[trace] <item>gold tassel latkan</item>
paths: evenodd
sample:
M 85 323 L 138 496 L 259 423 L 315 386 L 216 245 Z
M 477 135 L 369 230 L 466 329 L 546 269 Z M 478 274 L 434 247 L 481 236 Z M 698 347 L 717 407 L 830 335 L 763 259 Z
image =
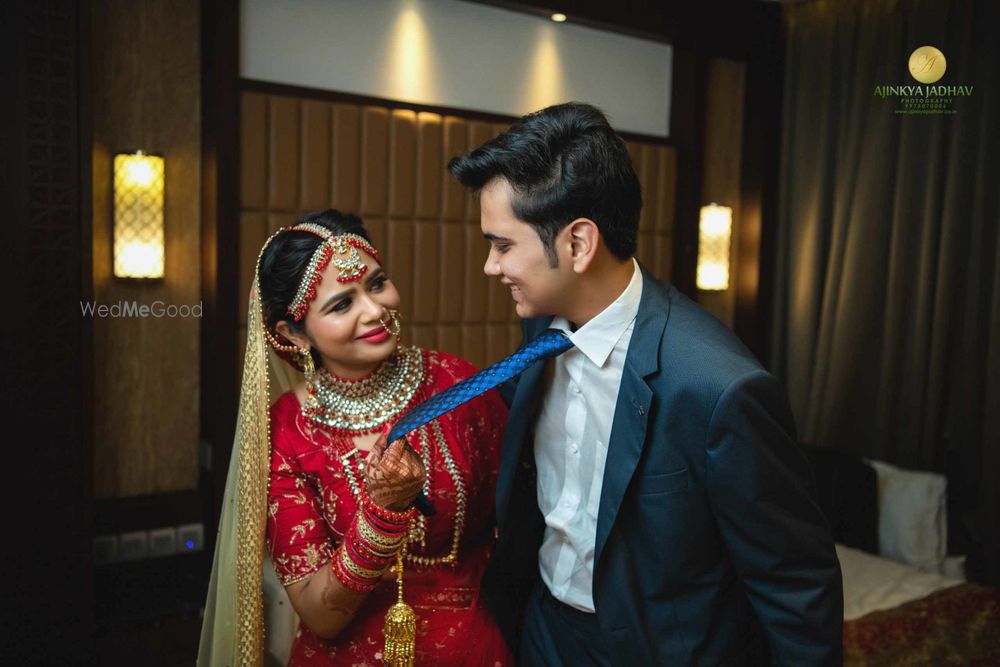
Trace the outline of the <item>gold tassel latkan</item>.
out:
M 416 616 L 412 608 L 403 601 L 403 549 L 397 553 L 397 561 L 394 567 L 397 573 L 398 595 L 398 601 L 387 611 L 384 628 L 385 642 L 383 657 L 383 664 L 388 667 L 412 667 L 414 658 Z

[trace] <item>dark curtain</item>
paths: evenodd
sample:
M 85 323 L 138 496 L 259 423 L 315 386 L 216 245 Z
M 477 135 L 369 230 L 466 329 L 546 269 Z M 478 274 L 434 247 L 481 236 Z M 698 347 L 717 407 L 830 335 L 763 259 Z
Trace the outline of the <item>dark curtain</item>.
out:
M 992 0 L 842 0 L 785 6 L 786 54 L 778 234 L 771 363 L 788 387 L 803 440 L 949 476 L 949 499 L 954 505 L 948 528 L 959 549 L 969 553 L 969 574 L 982 581 L 1000 585 L 1000 201 L 1000 39 L 1000 4 Z M 906 66 L 912 50 L 923 45 L 937 46 L 947 58 L 947 71 L 937 84 L 974 86 L 970 98 L 955 98 L 955 115 L 897 115 L 898 99 L 875 96 L 875 85 L 916 85 Z

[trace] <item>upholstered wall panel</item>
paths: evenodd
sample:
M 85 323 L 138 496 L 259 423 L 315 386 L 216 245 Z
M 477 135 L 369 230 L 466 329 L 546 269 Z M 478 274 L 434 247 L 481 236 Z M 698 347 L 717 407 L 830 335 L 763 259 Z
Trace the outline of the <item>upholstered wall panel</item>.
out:
M 333 186 L 330 201 L 346 211 L 359 211 L 361 173 L 359 167 L 361 157 L 361 110 L 357 107 L 345 105 L 335 105 L 332 110 L 332 127 Z
M 360 166 L 361 180 L 361 214 L 365 217 L 386 215 L 388 139 L 388 109 L 372 107 L 366 107 L 361 110 L 361 141 L 362 145 Z
M 480 233 L 478 204 L 444 170 L 448 159 L 486 141 L 504 129 L 506 125 L 450 115 L 249 92 L 243 92 L 242 113 L 241 289 L 248 289 L 259 248 L 269 233 L 293 222 L 301 213 L 330 207 L 359 214 L 380 249 L 403 300 L 404 340 L 458 354 L 481 366 L 503 357 L 520 342 L 520 328 L 508 290 L 481 272 L 488 248 Z M 659 277 L 669 277 L 676 159 L 674 148 L 657 143 L 629 142 L 628 147 L 643 186 L 644 202 L 638 258 Z
M 300 207 L 300 190 L 299 186 L 301 146 L 311 142 L 311 137 L 301 137 L 301 101 L 293 99 L 277 97 L 270 100 L 269 119 L 269 161 L 272 167 L 268 172 L 269 176 L 269 208 L 273 210 L 294 210 Z
M 307 209 L 322 209 L 330 199 L 331 173 L 332 162 L 331 157 L 331 132 L 330 111 L 328 105 L 318 101 L 303 101 L 302 106 L 302 151 L 301 194 L 300 205 Z

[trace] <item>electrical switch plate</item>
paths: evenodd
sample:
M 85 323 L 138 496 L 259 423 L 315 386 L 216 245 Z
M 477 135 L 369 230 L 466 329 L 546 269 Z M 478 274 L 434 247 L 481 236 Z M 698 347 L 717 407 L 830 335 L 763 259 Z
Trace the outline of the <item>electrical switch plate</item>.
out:
M 148 541 L 149 535 L 148 531 L 134 531 L 130 532 L 122 533 L 118 536 L 118 546 L 119 560 L 124 561 L 129 561 L 140 560 L 148 557 Z
M 173 555 L 177 552 L 177 529 L 172 527 L 149 530 L 149 557 L 157 557 Z

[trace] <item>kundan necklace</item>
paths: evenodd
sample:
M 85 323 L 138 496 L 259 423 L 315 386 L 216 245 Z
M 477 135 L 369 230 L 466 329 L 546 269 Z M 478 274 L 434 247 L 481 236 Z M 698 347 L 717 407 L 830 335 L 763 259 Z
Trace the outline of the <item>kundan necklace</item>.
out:
M 374 433 L 385 423 L 392 420 L 406 409 L 414 398 L 423 377 L 423 357 L 418 347 L 402 346 L 370 375 L 359 380 L 348 380 L 335 377 L 321 367 L 307 379 L 306 388 L 307 396 L 302 411 L 308 419 L 328 427 L 338 434 L 355 436 Z

